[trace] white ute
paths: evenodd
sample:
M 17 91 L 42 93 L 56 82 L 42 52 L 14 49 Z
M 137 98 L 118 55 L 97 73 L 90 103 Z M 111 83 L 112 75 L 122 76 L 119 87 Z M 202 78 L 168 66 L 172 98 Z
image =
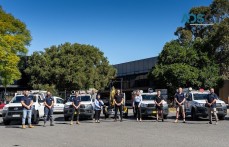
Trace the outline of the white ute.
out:
M 81 99 L 80 112 L 79 116 L 81 117 L 88 118 L 92 120 L 94 116 L 94 112 L 92 99 L 91 98 L 91 94 L 89 94 L 81 92 L 79 95 L 80 99 Z M 74 95 L 70 95 L 70 97 L 67 102 L 66 104 L 65 102 L 64 109 L 64 115 L 65 121 L 69 120 L 69 118 L 71 118 L 73 112 L 72 99 L 76 96 Z
M 15 95 L 8 104 L 4 106 L 2 115 L 3 121 L 3 122 L 5 125 L 9 125 L 11 121 L 21 121 L 22 119 L 23 113 L 23 109 L 21 104 L 21 100 L 23 96 L 22 94 L 15 94 Z M 39 94 L 30 93 L 29 96 L 33 98 L 34 104 L 33 102 L 32 115 L 32 123 L 34 124 L 38 124 L 41 117 L 42 118 L 44 115 L 44 106 L 43 101 L 44 103 L 44 98 Z
M 206 100 L 210 92 L 210 91 L 202 89 L 198 90 L 192 90 L 192 88 L 187 89 L 183 91 L 187 94 L 187 98 L 185 103 L 185 107 L 186 115 L 191 115 L 192 119 L 195 120 L 199 117 L 203 117 L 204 118 L 208 117 L 208 112 L 207 107 L 205 107 Z M 222 120 L 226 118 L 225 117 L 227 114 L 227 107 L 224 101 L 217 99 L 216 102 L 216 106 L 218 118 Z

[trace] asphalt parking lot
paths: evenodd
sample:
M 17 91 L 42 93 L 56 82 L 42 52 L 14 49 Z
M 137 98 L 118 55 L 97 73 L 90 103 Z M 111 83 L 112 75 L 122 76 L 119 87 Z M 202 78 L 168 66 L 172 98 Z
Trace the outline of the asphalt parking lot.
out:
M 55 114 L 55 127 L 50 126 L 44 127 L 42 121 L 32 129 L 22 129 L 20 124 L 16 122 L 8 126 L 4 126 L 1 122 L 0 127 L 0 147 L 12 147 L 16 146 L 25 147 L 102 147 L 111 147 L 115 146 L 130 147 L 147 147 L 158 146 L 181 147 L 187 146 L 194 147 L 192 146 L 203 147 L 210 146 L 228 147 L 229 137 L 229 116 L 227 116 L 225 121 L 220 121 L 218 125 L 209 125 L 207 119 L 201 119 L 197 121 L 192 121 L 187 118 L 187 122 L 185 124 L 181 121 L 178 123 L 174 123 L 175 113 L 170 113 L 168 119 L 163 122 L 156 122 L 154 118 L 144 119 L 143 122 L 137 122 L 130 115 L 130 118 L 126 119 L 122 122 L 114 122 L 111 118 L 106 120 L 102 118 L 100 124 L 90 120 L 82 120 L 80 125 L 69 125 L 70 121 L 65 122 L 62 114 Z

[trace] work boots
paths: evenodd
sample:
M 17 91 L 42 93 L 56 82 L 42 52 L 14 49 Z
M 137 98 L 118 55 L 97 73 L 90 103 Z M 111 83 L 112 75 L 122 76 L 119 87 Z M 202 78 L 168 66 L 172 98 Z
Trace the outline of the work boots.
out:
M 22 129 L 26 129 L 26 125 L 22 125 Z
M 35 127 L 30 124 L 29 125 L 29 128 L 33 128 Z

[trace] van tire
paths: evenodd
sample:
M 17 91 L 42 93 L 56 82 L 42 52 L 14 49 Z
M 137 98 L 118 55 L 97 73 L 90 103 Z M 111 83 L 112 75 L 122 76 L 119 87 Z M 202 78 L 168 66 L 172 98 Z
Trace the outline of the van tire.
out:
M 221 120 L 225 120 L 225 116 L 219 116 L 218 119 Z
M 198 117 L 196 115 L 195 109 L 192 109 L 191 114 L 192 120 L 197 120 Z
M 64 115 L 64 120 L 67 121 L 69 121 L 69 117 L 65 116 Z
M 3 124 L 6 125 L 10 125 L 10 122 L 12 121 L 8 120 L 3 120 Z
M 40 112 L 36 111 L 36 115 L 35 113 L 32 118 L 32 123 L 35 124 L 39 124 L 39 113 Z

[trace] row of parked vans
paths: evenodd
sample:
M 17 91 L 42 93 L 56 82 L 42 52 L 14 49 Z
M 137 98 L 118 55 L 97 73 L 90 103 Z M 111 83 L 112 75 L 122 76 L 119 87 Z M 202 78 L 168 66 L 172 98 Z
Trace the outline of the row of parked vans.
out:
M 200 117 L 206 118 L 208 115 L 207 109 L 205 106 L 206 101 L 209 91 L 203 90 L 199 90 L 185 89 L 184 92 L 186 96 L 185 109 L 186 115 L 191 117 L 194 121 L 195 120 Z M 20 93 L 17 93 L 8 104 L 5 105 L 2 110 L 2 116 L 4 125 L 9 125 L 11 121 L 21 120 L 23 111 L 22 113 L 21 98 L 24 96 Z M 46 92 L 44 91 L 31 91 L 29 96 L 32 97 L 34 102 L 32 112 L 32 124 L 38 124 L 40 119 L 42 119 L 44 115 L 44 99 Z M 155 99 L 157 94 L 157 90 L 153 91 L 150 88 L 148 92 L 141 92 L 143 100 L 141 104 L 141 112 L 143 117 L 156 116 L 156 110 Z M 72 114 L 73 110 L 72 103 L 72 99 L 76 96 L 71 94 L 66 103 L 65 104 L 62 98 L 54 96 L 54 112 L 62 112 L 64 116 L 65 121 L 68 121 Z M 94 115 L 93 106 L 94 108 L 92 97 L 91 99 L 91 94 L 87 93 L 80 93 L 81 100 L 80 113 L 80 118 L 84 118 L 93 119 Z M 217 114 L 222 121 L 227 114 L 227 107 L 224 101 L 217 99 L 216 103 L 217 110 Z M 110 117 L 114 117 L 114 106 L 110 105 L 108 100 L 104 100 L 105 105 L 103 108 L 103 113 L 106 118 Z M 169 110 L 167 100 L 168 97 L 166 89 L 160 89 L 161 93 L 165 100 L 163 103 L 164 119 L 166 119 L 169 113 Z M 123 111 L 124 117 L 128 117 L 128 109 L 132 107 L 125 106 L 125 93 L 124 96 L 124 104 Z

